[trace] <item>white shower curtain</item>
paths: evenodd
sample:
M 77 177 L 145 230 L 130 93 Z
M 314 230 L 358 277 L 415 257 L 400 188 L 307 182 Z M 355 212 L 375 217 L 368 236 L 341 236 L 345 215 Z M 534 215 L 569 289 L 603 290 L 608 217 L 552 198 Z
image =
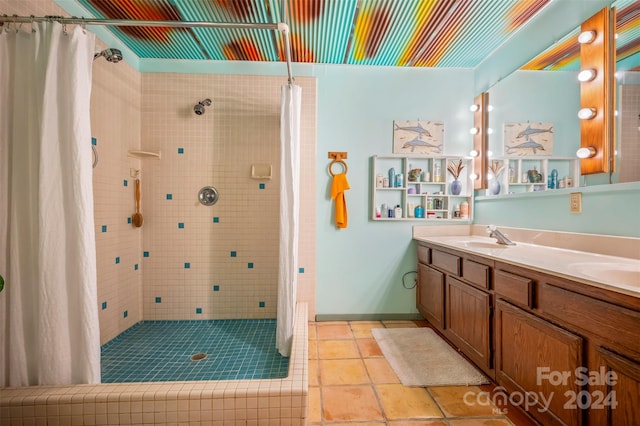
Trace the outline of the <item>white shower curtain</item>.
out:
M 43 385 L 100 382 L 100 347 L 97 302 L 95 239 L 93 221 L 92 166 L 90 121 L 89 117 L 92 63 L 96 37 L 77 26 L 67 28 L 57 23 L 40 23 L 0 32 L 0 43 L 0 273 L 5 279 L 4 291 L 0 292 L 1 356 L 0 384 L 7 386 Z
M 297 295 L 299 218 L 300 132 L 301 87 L 294 85 L 283 85 L 281 91 L 281 123 L 280 208 L 280 228 L 278 292 L 276 346 L 281 355 L 286 356 L 290 355 L 294 326 Z

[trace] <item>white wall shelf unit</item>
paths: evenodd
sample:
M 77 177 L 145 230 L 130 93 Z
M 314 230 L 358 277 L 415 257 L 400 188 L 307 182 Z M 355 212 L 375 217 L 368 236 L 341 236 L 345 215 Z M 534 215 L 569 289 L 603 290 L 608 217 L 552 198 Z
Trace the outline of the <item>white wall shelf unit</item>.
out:
M 372 195 L 371 219 L 375 221 L 397 221 L 401 220 L 470 223 L 473 217 L 473 201 L 474 191 L 469 176 L 473 171 L 473 164 L 471 159 L 458 156 L 428 156 L 391 154 L 393 155 L 373 155 L 372 160 Z M 452 194 L 451 184 L 455 178 L 446 170 L 449 163 L 457 164 L 460 159 L 465 166 L 458 179 L 461 185 L 461 192 L 457 195 Z M 467 217 L 456 217 L 456 207 L 460 207 L 465 201 L 469 207 Z M 395 185 L 389 174 L 392 168 L 396 177 L 401 176 Z M 422 207 L 424 217 L 416 217 L 416 206 Z M 402 210 L 401 216 L 396 217 L 395 211 L 398 205 Z M 410 171 L 418 169 L 422 172 L 417 176 Z
M 492 187 L 493 176 L 490 175 L 486 196 L 496 196 L 529 192 L 534 192 L 570 188 L 579 186 L 580 178 L 580 166 L 579 159 L 574 157 L 519 156 L 521 157 L 503 157 L 491 158 L 488 162 L 489 168 L 495 163 L 504 168 L 498 176 L 500 187 L 499 192 L 495 193 L 498 188 Z M 537 171 L 540 175 L 539 180 L 533 179 L 530 175 L 529 171 Z M 557 171 L 555 186 L 551 184 L 551 177 L 553 169 Z

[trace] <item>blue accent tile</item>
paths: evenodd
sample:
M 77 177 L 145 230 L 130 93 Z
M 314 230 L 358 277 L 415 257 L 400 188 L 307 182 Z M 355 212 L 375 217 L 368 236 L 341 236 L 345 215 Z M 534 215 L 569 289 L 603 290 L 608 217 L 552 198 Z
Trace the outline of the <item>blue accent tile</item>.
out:
M 300 267 L 299 269 L 299 273 L 303 273 L 305 272 L 304 267 Z
M 265 189 L 265 185 L 264 183 L 260 183 L 259 185 L 259 189 Z
M 218 292 L 220 288 L 219 285 L 214 285 L 213 287 L 213 291 L 217 292 L 217 290 Z
M 132 219 L 131 217 L 127 217 L 127 223 L 130 224 L 132 223 Z
M 254 268 L 254 264 L 251 262 L 249 262 L 247 266 L 249 269 L 250 269 Z
M 187 269 L 191 268 L 190 267 L 190 263 L 189 262 L 185 262 L 184 264 L 184 268 Z
M 264 301 L 260 301 L 259 304 L 259 306 L 260 308 L 264 308 L 266 304 L 265 303 Z
M 108 232 L 107 231 L 107 225 L 102 225 L 101 230 L 104 233 Z
M 196 309 L 196 314 L 202 314 L 202 308 L 198 307 Z
M 139 265 L 137 264 L 138 263 L 134 264 L 134 270 L 138 270 L 139 269 Z
M 115 259 L 115 263 L 118 264 L 120 263 L 120 257 L 116 257 Z
M 215 223 L 219 223 L 219 217 L 213 217 L 213 222 Z
M 172 194 L 168 193 L 167 195 L 166 193 L 166 200 L 172 200 Z
M 230 254 L 231 257 L 237 257 L 237 255 L 236 251 L 231 251 Z
M 179 222 L 178 224 L 178 228 L 181 229 L 185 228 L 184 227 L 184 223 L 183 222 Z
M 102 310 L 108 309 L 107 308 L 107 302 L 105 301 L 101 303 Z
M 91 140 L 91 144 L 95 146 L 97 145 L 97 139 L 94 137 L 92 137 Z
M 123 313 L 123 318 L 127 318 L 128 316 L 128 312 L 126 309 Z
M 126 187 L 128 186 L 128 180 L 124 179 L 126 180 L 123 180 L 123 186 Z
M 155 297 L 155 303 L 160 303 L 162 302 L 162 298 L 160 297 Z
M 143 257 L 147 257 L 148 258 L 150 256 L 148 251 L 144 251 L 143 253 Z
M 178 149 L 178 154 L 183 154 L 184 152 L 184 148 L 180 147 Z

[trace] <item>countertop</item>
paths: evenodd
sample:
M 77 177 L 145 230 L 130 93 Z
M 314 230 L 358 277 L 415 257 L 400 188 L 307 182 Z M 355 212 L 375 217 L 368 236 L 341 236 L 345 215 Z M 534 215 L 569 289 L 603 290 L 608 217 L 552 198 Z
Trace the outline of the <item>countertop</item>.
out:
M 458 236 L 431 236 L 413 237 L 417 241 L 428 242 L 452 249 L 539 271 L 593 286 L 633 296 L 640 297 L 640 260 L 592 253 L 584 251 L 566 249 L 515 241 L 516 245 L 510 246 L 497 244 L 495 239 L 476 235 L 462 235 Z

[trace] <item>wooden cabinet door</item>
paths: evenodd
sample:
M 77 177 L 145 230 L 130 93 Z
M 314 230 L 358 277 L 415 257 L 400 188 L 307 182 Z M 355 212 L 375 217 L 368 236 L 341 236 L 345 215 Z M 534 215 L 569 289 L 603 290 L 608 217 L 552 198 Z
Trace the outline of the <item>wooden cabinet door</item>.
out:
M 496 305 L 496 381 L 509 392 L 518 396 L 535 395 L 538 401 L 545 400 L 549 402 L 547 407 L 541 402 L 537 405 L 529 406 L 527 411 L 545 425 L 582 425 L 583 414 L 581 408 L 572 406 L 571 398 L 578 395 L 582 389 L 576 382 L 576 369 L 582 366 L 583 339 L 498 298 Z M 559 375 L 569 375 L 564 381 Z
M 445 312 L 446 312 L 447 336 L 456 345 L 473 361 L 487 373 L 493 375 L 488 371 L 492 368 L 491 357 L 491 302 L 490 295 L 450 276 L 447 277 Z
M 590 411 L 589 422 L 594 424 L 604 424 L 614 426 L 640 425 L 640 363 L 634 361 L 602 347 L 597 347 L 598 354 L 609 376 L 599 381 L 603 382 L 600 388 L 592 387 L 589 394 L 590 400 L 589 407 Z M 602 415 L 603 413 L 605 417 L 604 421 L 591 422 L 591 419 Z
M 445 328 L 444 317 L 444 275 L 443 273 L 418 262 L 418 277 L 417 300 L 417 308 L 422 315 L 435 327 L 441 330 Z

